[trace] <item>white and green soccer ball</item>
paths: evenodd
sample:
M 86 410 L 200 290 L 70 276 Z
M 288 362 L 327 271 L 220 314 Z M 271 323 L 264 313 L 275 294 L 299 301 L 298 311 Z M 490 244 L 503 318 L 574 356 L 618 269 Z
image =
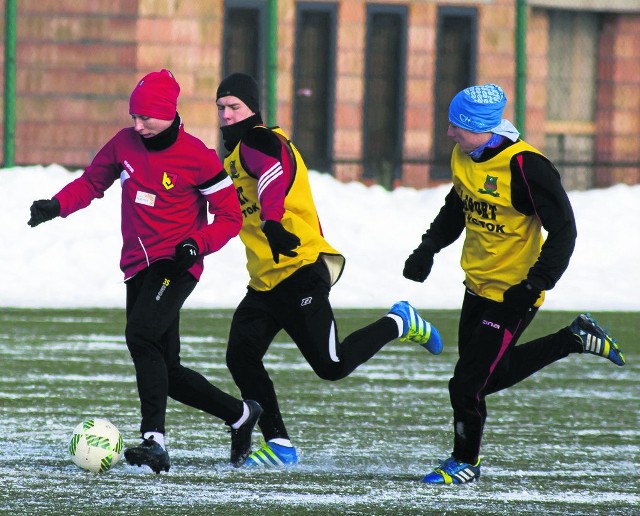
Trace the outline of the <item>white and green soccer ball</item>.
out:
M 102 473 L 107 471 L 119 461 L 123 450 L 123 441 L 119 430 L 107 419 L 95 418 L 85 420 L 76 426 L 70 441 L 69 450 L 72 461 L 80 468 L 95 473 Z

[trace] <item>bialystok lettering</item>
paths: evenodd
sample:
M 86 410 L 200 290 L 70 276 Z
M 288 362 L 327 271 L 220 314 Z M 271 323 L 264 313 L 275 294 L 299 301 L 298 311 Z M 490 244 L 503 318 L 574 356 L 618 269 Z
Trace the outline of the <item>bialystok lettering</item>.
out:
M 500 233 L 504 234 L 505 225 L 488 221 L 495 221 L 497 216 L 497 206 L 484 201 L 475 200 L 468 195 L 465 195 L 463 201 L 464 210 L 466 213 L 466 219 L 468 224 L 473 224 L 481 227 L 491 232 Z M 477 215 L 481 218 L 478 218 L 474 215 Z
M 260 209 L 256 202 L 253 202 L 251 206 L 247 206 L 247 204 L 252 202 L 244 195 L 242 186 L 236 189 L 238 197 L 242 210 L 243 217 L 246 218 L 251 215 L 260 211 Z
M 484 219 L 496 220 L 497 206 L 490 204 L 485 201 L 478 201 L 466 195 L 463 201 L 464 206 L 464 210 L 468 212 L 474 212 Z
M 469 213 L 467 216 L 467 222 L 473 224 L 477 225 L 486 229 L 491 232 L 500 233 L 504 234 L 506 232 L 504 231 L 505 225 L 503 224 L 497 224 L 477 219 L 473 215 Z

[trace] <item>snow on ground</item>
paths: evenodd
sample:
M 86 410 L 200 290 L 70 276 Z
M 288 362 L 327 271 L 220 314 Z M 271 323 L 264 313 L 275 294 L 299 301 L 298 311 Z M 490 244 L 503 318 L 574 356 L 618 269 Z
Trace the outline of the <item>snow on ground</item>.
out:
M 120 190 L 116 182 L 103 198 L 65 219 L 57 219 L 34 228 L 27 226 L 32 200 L 51 197 L 82 171 L 71 172 L 57 165 L 0 169 L 0 185 L 6 201 L 2 212 L 0 262 L 7 273 L 0 287 L 0 306 L 29 307 L 120 307 L 124 305 L 123 277 L 118 267 L 120 247 Z M 357 182 L 341 183 L 328 175 L 311 172 L 311 181 L 322 226 L 329 242 L 347 257 L 346 270 L 332 291 L 332 302 L 335 308 L 386 307 L 403 298 L 422 308 L 457 308 L 461 302 L 463 276 L 459 263 L 462 238 L 438 254 L 431 275 L 423 285 L 402 278 L 403 264 L 440 208 L 450 185 L 427 189 L 399 188 L 391 192 L 377 186 L 369 187 Z M 634 209 L 640 205 L 640 186 L 617 185 L 610 188 L 568 192 L 576 215 L 579 237 L 570 266 L 556 287 L 548 293 L 545 308 L 557 310 L 640 310 L 640 276 L 635 269 L 640 247 L 637 228 L 633 218 Z M 191 308 L 233 308 L 242 298 L 248 281 L 243 246 L 237 237 L 218 253 L 207 257 L 202 281 L 184 306 Z

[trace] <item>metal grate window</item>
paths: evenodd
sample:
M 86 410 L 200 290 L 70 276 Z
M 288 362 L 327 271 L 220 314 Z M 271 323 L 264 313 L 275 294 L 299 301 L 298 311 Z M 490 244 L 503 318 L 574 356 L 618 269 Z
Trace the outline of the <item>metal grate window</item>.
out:
M 438 180 L 451 178 L 450 160 L 454 142 L 447 136 L 449 104 L 454 96 L 461 90 L 475 83 L 476 56 L 476 36 L 477 14 L 476 9 L 438 8 L 437 37 L 437 51 L 435 93 L 435 99 L 436 105 L 434 127 L 434 164 L 431 168 L 430 177 Z
M 600 32 L 599 16 L 594 13 L 574 11 L 549 11 L 548 87 L 547 119 L 545 130 L 545 152 L 557 165 L 562 175 L 564 184 L 567 189 L 584 189 L 593 186 L 593 174 L 592 165 L 595 155 L 595 142 L 596 126 L 595 122 L 596 100 L 597 58 L 598 39 Z
M 404 118 L 404 82 L 406 63 L 407 10 L 403 7 L 376 6 L 368 6 L 367 13 L 366 60 L 365 75 L 364 148 L 364 177 L 374 179 L 378 184 L 392 189 L 395 180 L 401 177 Z
M 336 13 L 335 4 L 298 4 L 296 32 L 296 41 L 293 127 L 294 140 L 304 158 L 308 168 L 325 172 L 330 172 L 332 159 L 335 65 Z
M 224 41 L 223 46 L 222 76 L 237 72 L 242 72 L 251 75 L 261 84 L 262 72 L 264 68 L 263 55 L 265 27 L 266 19 L 264 2 L 255 1 L 227 0 L 225 4 Z

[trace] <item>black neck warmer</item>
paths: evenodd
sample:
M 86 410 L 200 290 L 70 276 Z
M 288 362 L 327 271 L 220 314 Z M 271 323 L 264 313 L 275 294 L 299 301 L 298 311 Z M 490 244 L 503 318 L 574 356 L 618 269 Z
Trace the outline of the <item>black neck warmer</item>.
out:
M 248 130 L 263 123 L 260 113 L 256 113 L 237 123 L 221 127 L 222 137 L 223 135 L 224 145 L 227 151 L 232 151 Z
M 150 151 L 159 151 L 167 148 L 174 144 L 178 137 L 181 120 L 179 114 L 177 112 L 176 116 L 170 127 L 150 138 L 146 138 L 140 137 L 146 149 Z

